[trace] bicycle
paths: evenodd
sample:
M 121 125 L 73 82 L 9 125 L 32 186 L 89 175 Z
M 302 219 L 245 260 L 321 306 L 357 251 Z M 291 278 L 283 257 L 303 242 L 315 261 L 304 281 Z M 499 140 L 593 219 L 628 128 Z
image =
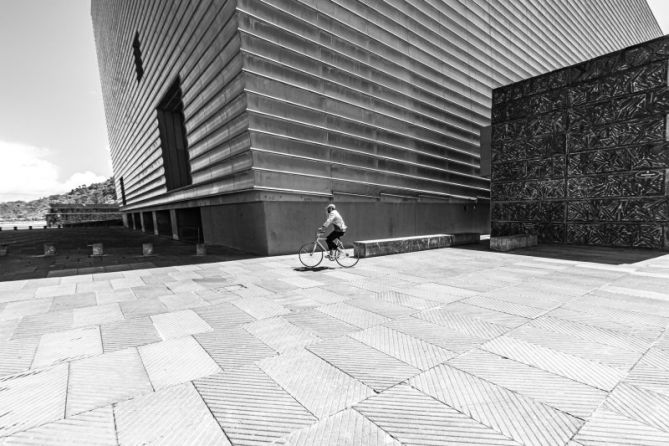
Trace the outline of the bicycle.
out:
M 328 250 L 327 246 L 321 243 L 327 239 L 322 236 L 324 232 L 317 232 L 315 241 L 301 246 L 298 252 L 298 256 L 302 264 L 309 268 L 314 268 L 320 264 L 324 256 L 324 252 Z M 335 242 L 337 246 L 334 259 L 341 267 L 348 268 L 355 266 L 358 262 L 360 258 L 356 255 L 352 245 L 345 245 L 337 238 Z

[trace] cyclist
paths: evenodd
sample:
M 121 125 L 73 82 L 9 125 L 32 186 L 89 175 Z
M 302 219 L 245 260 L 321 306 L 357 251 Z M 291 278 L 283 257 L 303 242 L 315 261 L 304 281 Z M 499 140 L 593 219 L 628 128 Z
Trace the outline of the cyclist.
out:
M 328 260 L 335 260 L 335 251 L 337 250 L 337 246 L 334 241 L 335 240 L 341 238 L 346 232 L 347 228 L 343 219 L 339 212 L 336 210 L 336 206 L 331 203 L 326 206 L 326 213 L 328 217 L 321 227 L 318 230 L 318 232 L 324 232 L 327 227 L 331 224 L 334 226 L 334 230 L 327 236 L 326 240 L 330 253 L 329 251 Z

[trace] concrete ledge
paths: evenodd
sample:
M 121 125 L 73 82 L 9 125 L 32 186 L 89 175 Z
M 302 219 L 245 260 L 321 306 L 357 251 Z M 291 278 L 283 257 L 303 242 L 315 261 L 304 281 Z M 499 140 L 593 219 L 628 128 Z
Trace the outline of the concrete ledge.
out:
M 480 239 L 480 234 L 476 233 L 463 233 L 461 234 L 437 234 L 374 240 L 358 241 L 353 242 L 356 255 L 360 257 L 370 257 L 401 253 L 413 252 L 417 251 L 440 248 L 471 243 L 478 243 Z
M 537 235 L 523 234 L 516 235 L 493 237 L 490 238 L 490 249 L 497 251 L 507 251 L 534 246 L 538 246 L 538 239 Z

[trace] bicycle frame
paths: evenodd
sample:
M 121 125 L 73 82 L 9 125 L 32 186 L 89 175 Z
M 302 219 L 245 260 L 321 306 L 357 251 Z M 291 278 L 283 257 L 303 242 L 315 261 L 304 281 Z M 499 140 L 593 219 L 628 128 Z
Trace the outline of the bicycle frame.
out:
M 323 249 L 323 251 L 327 253 L 330 250 L 327 244 L 323 245 L 322 241 L 326 241 L 327 239 L 326 237 L 322 237 L 317 234 L 316 237 L 312 251 L 312 253 L 315 252 L 317 244 L 319 246 Z M 336 243 L 338 249 L 337 251 L 341 252 L 343 249 L 343 245 L 341 241 L 337 238 L 336 240 L 335 238 L 335 245 Z

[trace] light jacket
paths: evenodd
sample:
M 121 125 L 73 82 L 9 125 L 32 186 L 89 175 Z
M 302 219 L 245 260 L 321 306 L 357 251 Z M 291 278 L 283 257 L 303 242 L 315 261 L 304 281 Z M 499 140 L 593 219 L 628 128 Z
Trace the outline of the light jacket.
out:
M 328 215 L 327 220 L 323 223 L 322 227 L 327 228 L 331 224 L 333 224 L 335 229 L 341 232 L 344 232 L 348 229 L 342 217 L 337 210 L 332 210 Z

